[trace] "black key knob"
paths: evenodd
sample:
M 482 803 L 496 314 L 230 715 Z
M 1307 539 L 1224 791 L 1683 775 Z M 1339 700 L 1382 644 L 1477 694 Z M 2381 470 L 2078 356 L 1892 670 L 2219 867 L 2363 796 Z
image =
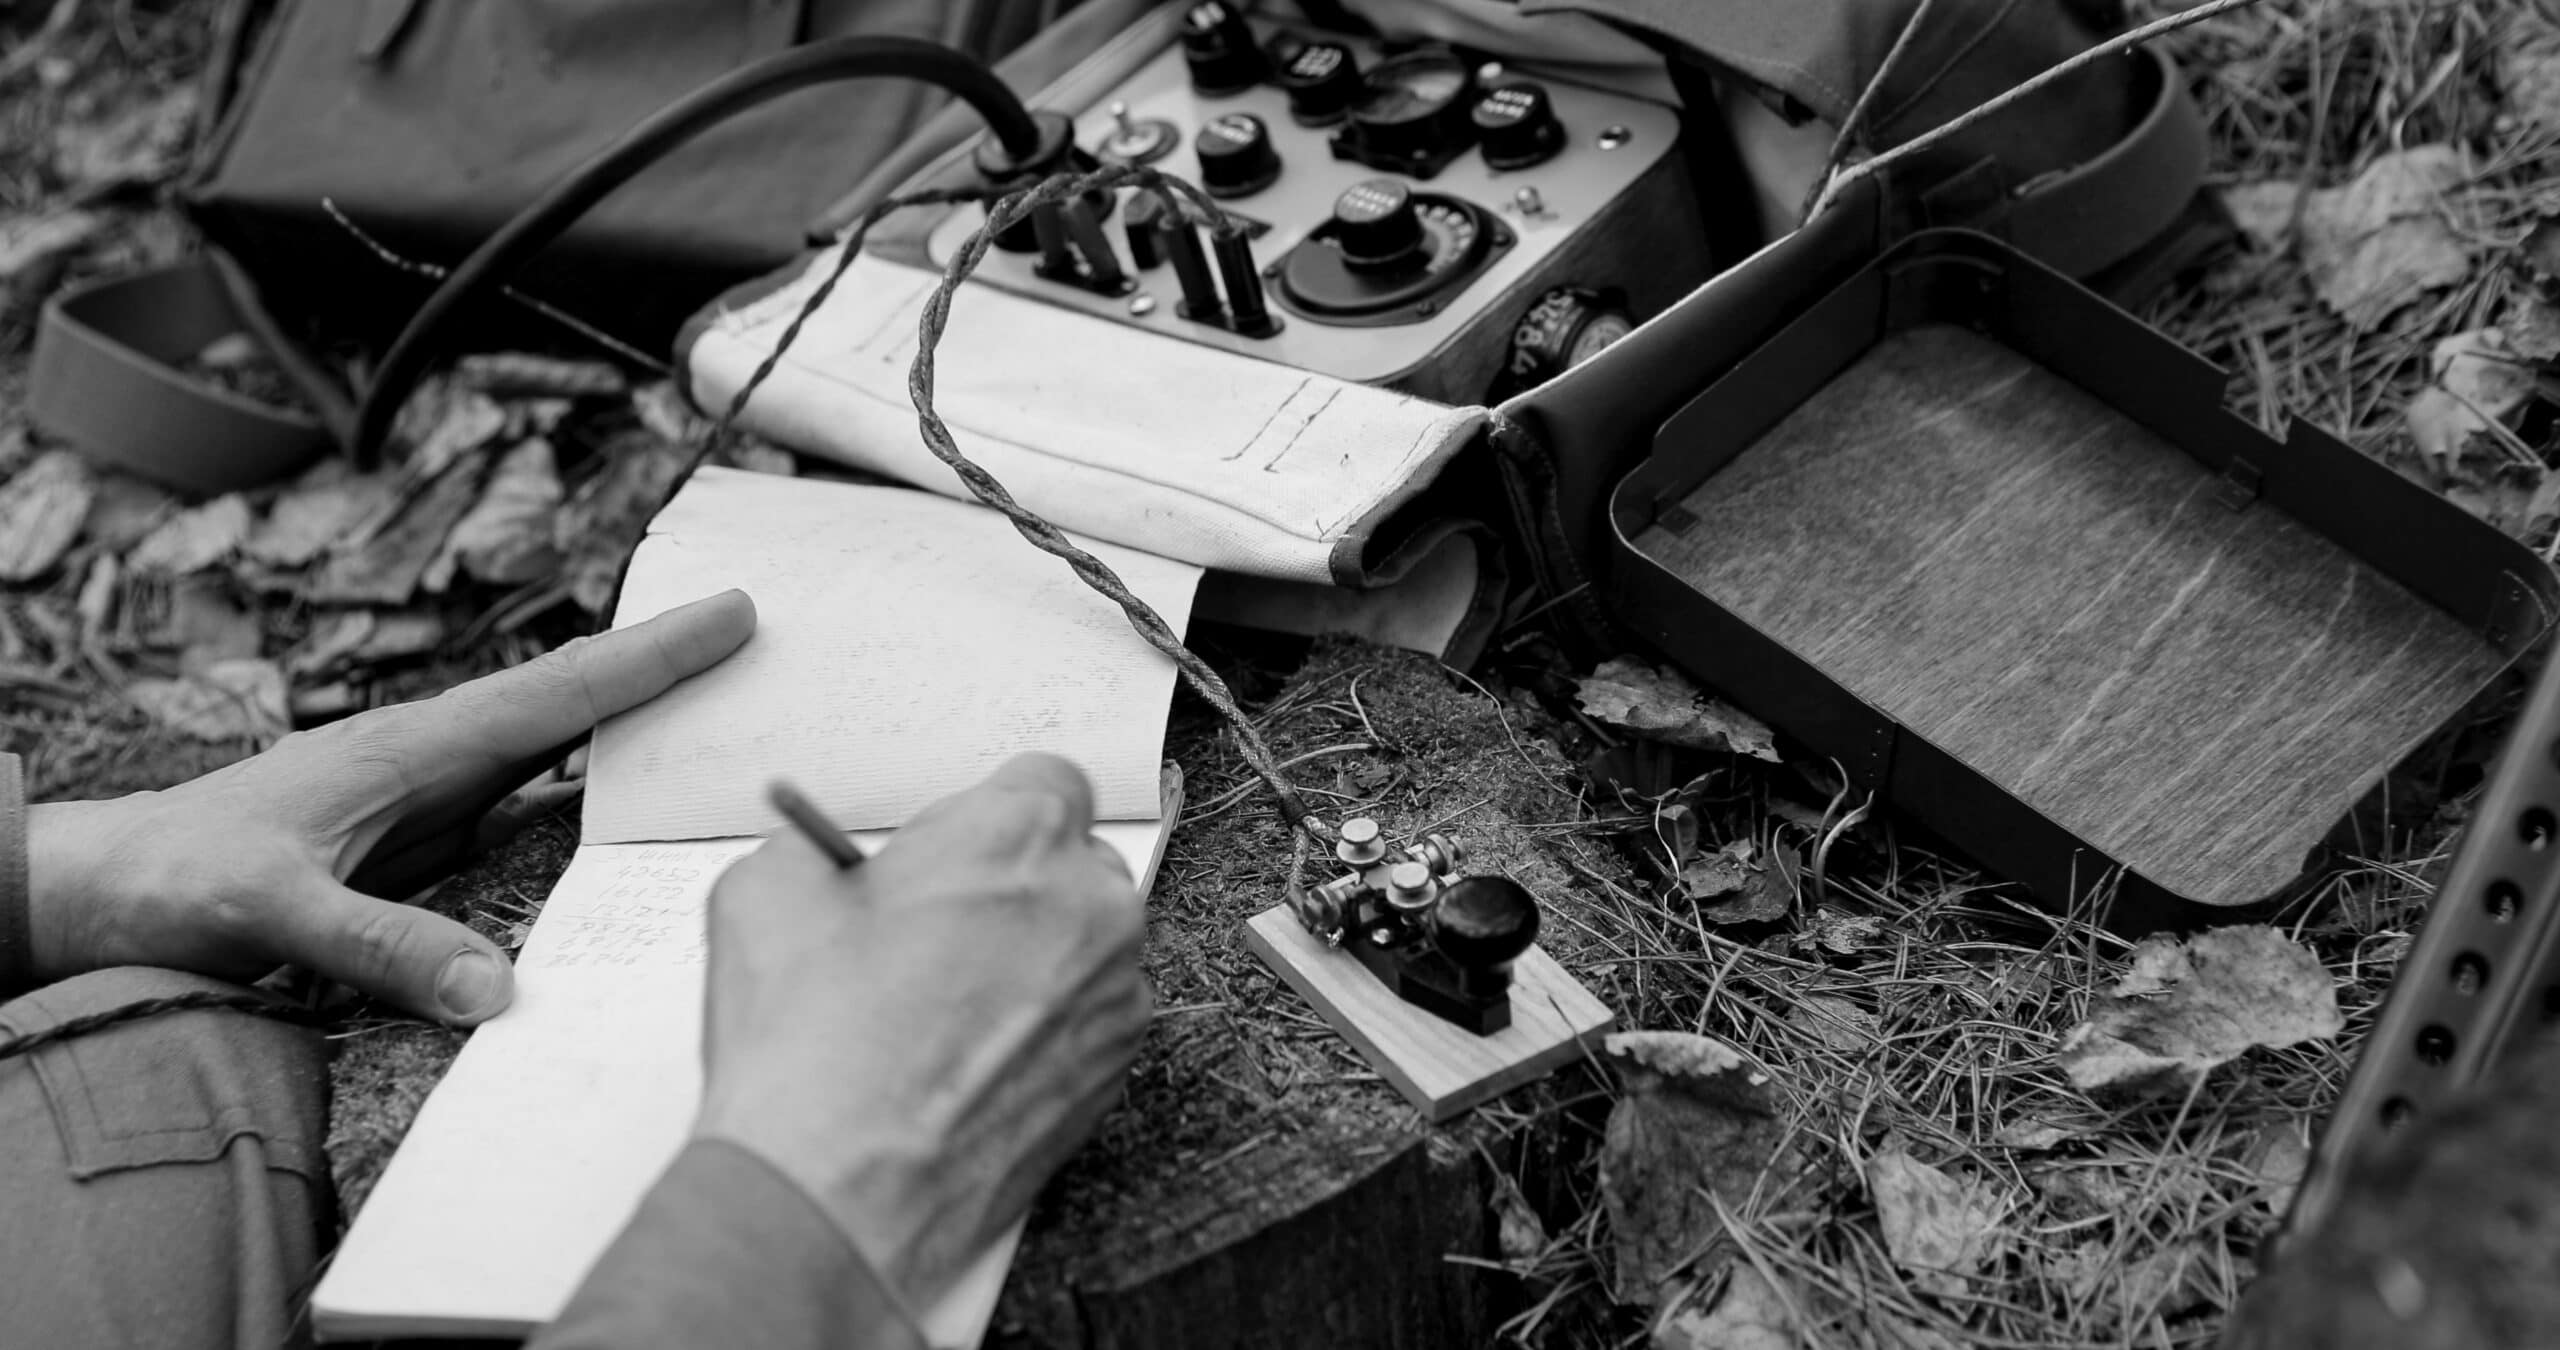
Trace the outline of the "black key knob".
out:
M 1269 60 L 1247 21 L 1234 7 L 1221 0 L 1198 0 L 1185 13 L 1180 40 L 1192 87 L 1200 94 L 1214 97 L 1235 94 L 1255 85 L 1270 75 Z
M 1201 165 L 1201 184 L 1211 196 L 1223 198 L 1241 197 L 1265 188 L 1278 177 L 1282 166 L 1266 125 L 1254 114 L 1237 112 L 1221 114 L 1205 123 L 1195 137 L 1195 149 Z
M 1471 993 L 1497 991 L 1507 985 L 1507 967 L 1535 942 L 1541 918 L 1536 901 L 1523 886 L 1498 874 L 1465 877 L 1447 887 L 1430 913 L 1429 928 L 1433 944 L 1458 968 L 1462 982 Z
M 1565 129 L 1557 117 L 1549 93 L 1538 83 L 1523 80 L 1504 83 L 1485 92 L 1475 103 L 1470 115 L 1487 165 L 1500 171 L 1530 167 L 1550 159 L 1563 148 L 1566 138 Z
M 1398 180 L 1382 178 L 1357 183 L 1337 197 L 1332 216 L 1333 236 L 1348 267 L 1363 272 L 1390 272 L 1414 267 L 1427 260 L 1425 232 L 1408 188 Z
M 1363 93 L 1363 77 L 1350 48 L 1334 42 L 1311 42 L 1299 48 L 1280 68 L 1276 79 L 1287 95 L 1292 119 L 1305 126 L 1320 127 L 1340 121 Z

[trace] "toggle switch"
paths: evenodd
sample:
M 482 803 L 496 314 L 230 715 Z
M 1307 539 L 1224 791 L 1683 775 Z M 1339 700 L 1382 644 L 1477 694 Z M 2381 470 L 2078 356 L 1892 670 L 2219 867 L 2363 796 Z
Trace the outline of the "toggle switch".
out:
M 1158 118 L 1134 119 L 1126 101 L 1114 100 L 1107 110 L 1114 122 L 1096 147 L 1096 156 L 1104 162 L 1137 165 L 1152 163 L 1171 153 L 1179 143 L 1179 131 L 1172 122 Z

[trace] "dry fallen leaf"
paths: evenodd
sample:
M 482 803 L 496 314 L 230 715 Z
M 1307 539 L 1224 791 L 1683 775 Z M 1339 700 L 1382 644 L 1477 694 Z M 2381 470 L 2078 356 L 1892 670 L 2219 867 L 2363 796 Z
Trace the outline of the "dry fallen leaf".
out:
M 1710 698 L 1679 674 L 1626 657 L 1607 660 L 1582 681 L 1577 701 L 1584 712 L 1601 721 L 1665 743 L 1748 755 L 1777 763 L 1772 733 L 1766 725 L 1726 703 Z
M 538 436 L 520 443 L 500 458 L 476 505 L 456 524 L 445 545 L 446 554 L 481 582 L 504 585 L 521 584 L 555 572 L 563 560 L 553 541 L 553 519 L 565 497 L 551 444 Z
M 524 352 L 469 354 L 456 362 L 452 376 L 457 384 L 501 398 L 559 398 L 606 397 L 623 393 L 628 383 L 618 368 L 600 361 L 568 359 Z
M 1988 1180 L 1953 1175 L 1913 1158 L 1898 1136 L 1869 1158 L 1864 1176 L 1876 1204 L 1885 1244 L 1896 1264 L 1911 1274 L 1914 1288 L 1942 1296 L 1963 1293 L 1972 1277 L 1999 1251 L 2006 1237 L 2000 1224 L 2011 1206 Z
M 26 582 L 50 570 L 79 534 L 96 490 L 93 476 L 83 461 L 68 451 L 52 451 L 38 458 L 0 486 L 0 582 Z
M 1782 917 L 1792 910 L 1797 892 L 1797 864 L 1793 846 L 1780 843 L 1768 850 L 1765 858 L 1752 839 L 1733 840 L 1717 852 L 1696 858 L 1680 868 L 1679 879 L 1684 896 L 1701 903 L 1698 915 L 1707 922 L 1717 924 L 1765 923 Z
M 1828 906 L 1817 909 L 1805 932 L 1799 936 L 1798 946 L 1813 945 L 1838 955 L 1852 955 L 1879 941 L 1884 927 L 1884 920 L 1878 916 L 1853 914 Z
M 374 628 L 375 620 L 372 611 L 357 609 L 336 612 L 318 621 L 285 658 L 285 669 L 297 682 L 328 673 L 346 664 L 361 647 Z
M 280 567 L 299 567 L 336 545 L 356 546 L 366 541 L 359 534 L 367 524 L 386 522 L 404 493 L 402 474 L 390 468 L 357 475 L 343 457 L 331 456 L 312 468 L 277 498 L 243 549 L 251 558 Z
M 120 594 L 122 570 L 118 557 L 111 553 L 101 553 L 95 557 L 79 592 L 75 606 L 80 623 L 80 632 L 84 642 L 95 642 L 103 634 L 111 620 Z
M 193 81 L 179 81 L 158 97 L 133 106 L 100 123 L 63 125 L 55 132 L 54 168 L 66 179 L 89 190 L 156 183 L 171 173 L 193 127 L 199 93 Z
M 1684 1306 L 1654 1332 L 1652 1350 L 1797 1350 L 1801 1343 L 1795 1332 L 1795 1317 L 1785 1298 L 1751 1264 L 1736 1265 L 1724 1291 L 1710 1311 Z
M 1514 1179 L 1498 1167 L 1488 1167 L 1493 1183 L 1493 1204 L 1498 1222 L 1498 1247 L 1504 1260 L 1524 1265 L 1538 1258 L 1550 1239 L 1544 1224 Z
M 2560 308 L 2531 290 L 2520 288 L 2511 292 L 2499 326 L 2506 337 L 2508 346 L 2517 357 L 2529 362 L 2548 363 L 2560 357 Z
M 2472 435 L 2489 433 L 2492 421 L 2503 421 L 2531 397 L 2535 388 L 2534 366 L 2512 350 L 2502 330 L 2494 327 L 2450 334 L 2434 343 L 2430 363 L 2431 382 L 2410 404 L 2403 414 L 2418 447 L 2433 459 L 2439 472 L 2448 472 Z
M 554 542 L 568 558 L 563 572 L 576 602 L 591 613 L 604 614 L 610 607 L 628 558 L 656 513 L 674 489 L 691 452 L 643 433 L 615 438 L 606 448 L 607 460 L 604 470 L 588 482 L 556 516 Z
M 2357 329 L 2370 328 L 2424 291 L 2457 283 L 2468 274 L 2470 258 L 2446 217 L 2447 195 L 2469 175 L 2463 152 L 2451 145 L 2431 144 L 2380 155 L 2347 185 L 2311 192 L 2300 217 L 2301 257 L 2319 297 Z
M 440 475 L 460 457 L 502 436 L 511 422 L 505 408 L 485 393 L 447 379 L 424 381 L 401 408 L 391 433 L 394 443 L 410 447 L 407 462 L 410 472 L 422 480 Z
M 630 402 L 642 427 L 659 440 L 673 446 L 693 446 L 709 433 L 713 423 L 695 411 L 671 381 L 661 380 L 634 389 Z
M 289 712 L 296 723 L 306 725 L 345 716 L 366 706 L 365 698 L 354 685 L 346 682 L 335 682 L 323 685 L 298 685 L 292 690 L 289 702 Z
M 239 493 L 231 493 L 170 517 L 148 534 L 128 553 L 127 564 L 136 571 L 182 575 L 202 570 L 226 559 L 245 541 L 252 520 L 248 504 Z
M 155 484 L 126 473 L 108 471 L 96 475 L 96 491 L 81 532 L 84 539 L 105 551 L 119 555 L 129 550 L 181 508 L 176 496 Z
M 184 735 L 209 742 L 244 740 L 263 748 L 290 730 L 284 674 L 269 660 L 237 659 L 216 663 L 178 680 L 148 679 L 136 681 L 126 689 L 127 698 L 160 723 Z
M 448 627 L 442 616 L 430 611 L 388 611 L 375 614 L 364 636 L 350 654 L 351 663 L 361 665 L 424 655 L 441 646 L 448 635 Z
M 2128 1261 L 2102 1242 L 2088 1241 L 2066 1249 L 2051 1250 L 2040 1258 L 2047 1281 L 2067 1291 L 2072 1303 L 2087 1309 L 2092 1328 L 2111 1333 L 2120 1326 L 2142 1326 L 2155 1316 L 2168 1317 L 2193 1307 L 2212 1292 L 2210 1274 L 2215 1258 L 2194 1240 L 2157 1248 Z
M 2223 189 L 2221 195 L 2236 224 L 2258 246 L 2271 251 L 2280 250 L 2293 227 L 2296 209 L 2301 197 L 2301 189 L 2295 182 L 2281 180 L 2265 180 L 2239 184 Z
M 1877 1043 L 1878 1019 L 1874 1013 L 1847 999 L 1831 995 L 1804 995 L 1788 1015 L 1787 1022 L 1812 1034 L 1825 1045 L 1844 1054 L 1859 1055 L 1873 1049 Z
M 23 277 L 28 283 L 27 290 L 37 289 L 48 266 L 89 242 L 105 227 L 106 219 L 93 213 L 76 210 L 63 210 L 0 218 L 0 289 L 12 289 Z
M 2500 41 L 2490 44 L 2495 57 L 2496 82 L 2502 100 L 2502 118 L 2530 128 L 2560 128 L 2560 29 L 2529 7 L 2519 6 L 2509 13 L 2506 30 Z
M 259 656 L 264 634 L 258 616 L 235 602 L 226 586 L 213 576 L 187 577 L 171 588 L 168 616 L 154 640 L 157 646 L 179 649 L 182 671 L 193 673 L 223 662 Z
M 394 521 L 359 549 L 334 553 L 309 579 L 304 591 L 313 602 L 398 604 L 407 601 L 442 548 L 452 528 L 477 500 L 483 460 L 474 456 L 451 466 L 406 504 Z
M 2265 1127 L 2251 1145 L 2246 1155 L 2246 1164 L 2259 1180 L 2259 1200 L 2273 1213 L 2281 1215 L 2290 1207 L 2294 1194 L 2307 1170 L 2311 1150 L 2303 1128 L 2299 1123 L 2281 1121 Z
M 2336 1035 L 2342 1024 L 2331 977 L 2314 954 L 2270 927 L 2254 925 L 2213 929 L 2183 943 L 2162 936 L 2143 940 L 2132 952 L 2132 969 L 2086 1020 L 2067 1033 L 2057 1057 L 2070 1080 L 2084 1091 L 2144 1095 L 2180 1087 L 2253 1046 L 2277 1048 Z
M 1663 1286 L 1702 1254 L 1709 1254 L 1723 1228 L 1710 1193 L 1729 1210 L 1741 1210 L 1763 1170 L 1775 1164 L 1785 1132 L 1764 1074 L 1732 1047 L 1708 1037 L 1676 1032 L 1629 1032 L 1605 1037 L 1605 1056 L 1619 1071 L 1627 1090 L 1612 1109 L 1600 1150 L 1601 1195 L 1615 1242 L 1615 1297 L 1622 1302 L 1650 1305 L 1664 1294 Z
M 2076 1136 L 2078 1131 L 2048 1121 L 2030 1117 L 2010 1122 L 1995 1133 L 1991 1141 L 1995 1146 L 2026 1151 L 2040 1151 L 2049 1149 Z

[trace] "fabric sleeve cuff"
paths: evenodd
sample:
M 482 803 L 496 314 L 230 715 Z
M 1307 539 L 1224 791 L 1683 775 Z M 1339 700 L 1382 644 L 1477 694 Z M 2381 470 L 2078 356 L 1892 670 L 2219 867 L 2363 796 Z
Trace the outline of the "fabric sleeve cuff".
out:
M 686 1147 L 645 1198 L 637 1214 L 591 1272 L 560 1318 L 529 1344 L 529 1350 L 588 1350 L 749 1345 L 779 1350 L 928 1350 L 915 1319 L 845 1236 L 805 1192 L 757 1155 L 726 1141 L 698 1138 Z

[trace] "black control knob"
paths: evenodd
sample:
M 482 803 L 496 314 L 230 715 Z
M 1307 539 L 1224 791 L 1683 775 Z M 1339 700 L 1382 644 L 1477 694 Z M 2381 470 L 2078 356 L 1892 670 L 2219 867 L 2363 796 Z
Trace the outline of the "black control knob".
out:
M 1364 272 L 1392 272 L 1426 263 L 1426 235 L 1408 188 L 1394 179 L 1366 180 L 1344 191 L 1337 199 L 1332 213 L 1333 235 L 1347 267 Z
M 1233 95 L 1259 83 L 1270 75 L 1269 60 L 1251 26 L 1235 8 L 1221 0 L 1200 0 L 1189 7 L 1184 17 L 1180 42 L 1193 89 L 1204 96 Z
M 1201 167 L 1201 184 L 1210 195 L 1221 198 L 1241 197 L 1268 187 L 1279 175 L 1282 164 L 1267 127 L 1260 118 L 1247 112 L 1223 113 L 1205 123 L 1195 137 L 1195 148 Z
M 1462 878 L 1444 890 L 1428 919 L 1432 942 L 1472 984 L 1496 975 L 1533 945 L 1540 927 L 1540 912 L 1534 897 L 1519 883 L 1500 875 L 1481 875 Z
M 1292 120 L 1314 128 L 1339 122 L 1363 92 L 1363 78 L 1352 52 L 1344 45 L 1331 42 L 1311 42 L 1299 48 L 1280 68 L 1276 79 L 1287 95 Z
M 1566 136 L 1546 89 L 1537 83 L 1526 80 L 1506 82 L 1485 92 L 1475 103 L 1470 115 L 1487 165 L 1498 170 L 1522 169 L 1549 160 L 1564 147 Z

